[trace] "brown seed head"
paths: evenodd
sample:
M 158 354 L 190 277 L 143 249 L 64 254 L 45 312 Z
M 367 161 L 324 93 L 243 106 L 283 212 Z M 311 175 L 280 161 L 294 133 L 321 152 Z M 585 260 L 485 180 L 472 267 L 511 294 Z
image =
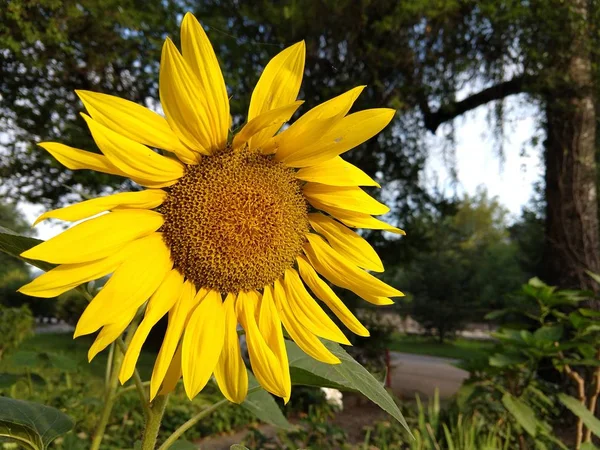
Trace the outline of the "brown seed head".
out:
M 291 169 L 286 168 L 271 157 L 245 151 L 227 149 L 214 155 L 202 158 L 198 165 L 188 166 L 185 175 L 171 189 L 160 210 L 164 216 L 163 237 L 170 249 L 175 267 L 198 287 L 206 287 L 223 293 L 262 288 L 283 275 L 284 271 L 292 266 L 305 240 L 304 235 L 308 231 L 307 206 L 301 191 L 301 186 Z

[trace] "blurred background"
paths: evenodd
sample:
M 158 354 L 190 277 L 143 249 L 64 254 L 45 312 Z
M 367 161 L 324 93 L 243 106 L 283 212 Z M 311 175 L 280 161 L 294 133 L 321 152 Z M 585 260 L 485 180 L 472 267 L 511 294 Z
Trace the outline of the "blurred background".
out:
M 505 327 L 534 332 L 585 306 L 591 326 L 598 326 L 598 283 L 588 273 L 600 273 L 597 196 L 599 43 L 600 5 L 583 0 L 289 0 L 280 2 L 229 0 L 180 1 L 102 0 L 0 0 L 0 227 L 45 240 L 62 230 L 63 224 L 49 221 L 32 230 L 29 226 L 40 212 L 94 196 L 136 187 L 120 178 L 88 171 L 68 171 L 35 144 L 50 140 L 98 152 L 79 114 L 83 109 L 73 90 L 86 89 L 125 97 L 160 112 L 157 81 L 162 41 L 170 35 L 177 44 L 179 23 L 185 11 L 192 11 L 205 27 L 219 58 L 231 99 L 234 129 L 243 124 L 252 89 L 267 61 L 287 45 L 305 39 L 307 51 L 305 76 L 300 96 L 306 110 L 357 85 L 367 85 L 355 108 L 391 107 L 398 111 L 392 123 L 377 137 L 343 155 L 379 181 L 383 189 L 369 192 L 383 199 L 392 209 L 383 219 L 407 231 L 406 238 L 378 232 L 364 233 L 380 254 L 387 270 L 382 278 L 408 294 L 390 307 L 374 309 L 350 295 L 339 292 L 373 331 L 368 344 L 354 338 L 353 355 L 381 376 L 386 384 L 415 411 L 415 427 L 424 413 L 432 429 L 435 414 L 473 417 L 469 408 L 452 413 L 412 404 L 415 392 L 432 398 L 436 393 L 455 406 L 460 386 L 493 366 L 524 377 L 514 395 L 521 399 L 533 379 L 558 391 L 570 392 L 565 365 L 536 364 L 522 373 L 524 359 L 496 366 L 486 359 L 507 343 L 500 337 Z M 82 365 L 88 340 L 71 341 L 68 333 L 87 302 L 73 291 L 54 299 L 32 299 L 16 292 L 36 271 L 17 260 L 0 253 L 0 306 L 5 322 L 24 324 L 0 345 L 0 392 L 28 398 L 38 397 L 89 418 L 79 421 L 77 443 L 89 435 L 96 405 L 80 395 L 76 374 L 101 372 L 102 360 L 90 370 Z M 316 405 L 329 403 L 310 390 L 292 406 L 294 417 L 305 417 L 309 430 L 335 422 L 340 428 L 328 429 L 318 438 L 338 441 L 301 442 L 309 448 L 336 448 L 353 439 L 378 448 L 411 448 L 404 434 L 376 412 L 359 423 L 348 422 L 352 413 L 315 412 Z M 502 448 L 537 448 L 536 434 L 515 419 L 496 391 L 499 409 L 484 418 L 482 428 L 503 438 Z M 565 430 L 560 437 L 570 449 L 576 446 L 576 419 L 560 421 L 550 406 L 529 405 L 540 421 Z M 254 421 L 234 414 L 208 430 L 196 430 L 195 439 L 217 432 L 234 432 Z M 252 429 L 255 448 L 295 447 L 261 428 Z M 423 431 L 433 448 L 449 448 L 437 415 L 435 432 Z M 68 376 L 73 394 L 47 391 L 48 380 Z M 114 432 L 142 420 L 124 405 Z M 150 371 L 161 329 L 145 349 Z M 553 340 L 573 339 L 572 319 Z M 588 364 L 590 397 L 594 395 L 594 364 Z M 513 429 L 492 430 L 500 418 L 513 424 Z M 508 382 L 507 373 L 492 373 L 496 383 Z M 475 368 L 466 361 L 479 358 L 488 362 Z M 358 397 L 347 405 L 368 410 Z M 56 351 L 71 359 L 56 364 Z M 561 306 L 548 324 L 548 310 Z M 566 289 L 578 299 L 563 301 Z M 542 352 L 538 362 L 555 356 Z M 547 294 L 548 285 L 560 288 Z

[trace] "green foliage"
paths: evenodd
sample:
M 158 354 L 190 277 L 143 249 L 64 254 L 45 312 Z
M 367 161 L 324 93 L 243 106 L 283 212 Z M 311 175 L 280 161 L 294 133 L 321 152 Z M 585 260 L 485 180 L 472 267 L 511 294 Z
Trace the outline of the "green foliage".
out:
M 254 449 L 291 450 L 302 448 L 318 450 L 318 449 L 347 448 L 347 436 L 344 430 L 338 426 L 331 424 L 331 420 L 334 416 L 334 408 L 326 403 L 318 406 L 312 405 L 309 409 L 308 414 L 303 414 L 299 425 L 293 432 L 287 432 L 283 431 L 279 432 L 275 438 L 265 435 L 257 428 L 252 428 L 243 440 L 243 444 L 249 448 Z
M 0 176 L 4 190 L 11 196 L 40 203 L 55 203 L 68 194 L 73 194 L 73 186 L 81 186 L 83 195 L 101 192 L 108 186 L 116 187 L 123 181 L 115 177 L 84 171 L 70 172 L 61 167 L 44 151 L 34 146 L 37 141 L 58 140 L 66 144 L 94 151 L 95 147 L 78 114 L 81 106 L 73 90 L 84 89 L 116 94 L 144 104 L 148 97 L 156 99 L 159 56 L 164 37 L 177 29 L 177 13 L 181 11 L 179 3 L 170 1 L 160 2 L 137 2 L 114 0 L 99 2 L 91 0 L 77 1 L 42 0 L 34 2 L 15 0 L 0 9 L 0 21 L 3 25 L 0 35 L 0 48 L 4 49 L 0 67 L 0 95 L 3 100 L 0 110 L 0 123 L 7 139 L 3 144 L 7 152 L 0 166 Z
M 522 210 L 520 218 L 513 224 L 509 228 L 511 240 L 515 243 L 518 249 L 517 257 L 521 268 L 528 278 L 536 277 L 545 278 L 545 269 L 543 260 L 544 250 L 545 210 L 546 204 L 543 195 L 543 186 L 539 182 L 534 184 L 534 193 L 532 198 L 526 206 Z
M 586 405 L 581 403 L 581 401 L 565 394 L 559 394 L 559 400 L 564 405 L 576 416 L 580 419 L 585 426 L 596 436 L 600 437 L 600 420 L 595 415 L 595 411 L 591 411 L 586 408 Z
M 0 226 L 14 231 L 20 234 L 28 234 L 30 228 L 14 204 L 4 201 L 0 195 Z M 23 273 L 26 273 L 26 266 L 24 262 L 18 259 L 12 257 L 6 254 L 0 253 L 0 276 L 2 276 L 6 273 L 16 271 Z M 2 299 L 3 294 L 0 294 L 0 299 Z M 0 281 L 0 287 L 2 284 Z
M 287 420 L 273 397 L 266 391 L 260 388 L 256 379 L 252 373 L 248 371 L 249 381 L 249 391 L 254 391 L 249 393 L 247 397 L 241 405 L 259 419 L 267 423 L 269 423 L 280 428 L 289 430 L 293 428 Z
M 325 346 L 336 356 L 340 359 L 341 364 L 327 364 L 317 361 L 306 354 L 294 343 L 290 341 L 286 341 L 292 383 L 309 386 L 330 387 L 342 390 L 351 390 L 360 392 L 388 413 L 406 427 L 406 422 L 393 398 L 385 389 L 382 383 L 376 379 L 337 344 L 328 341 L 324 341 Z
M 23 306 L 19 308 L 7 308 L 0 305 L 0 361 L 4 354 L 18 347 L 21 342 L 32 333 L 34 322 L 31 312 L 27 306 Z
M 357 311 L 357 316 L 362 324 L 369 330 L 369 337 L 362 337 L 352 334 L 349 338 L 352 344 L 347 350 L 357 361 L 371 372 L 377 379 L 384 380 L 386 368 L 385 353 L 393 344 L 393 335 L 397 328 L 397 324 L 387 316 L 379 313 L 376 309 L 368 308 L 364 308 Z
M 28 450 L 45 450 L 52 441 L 57 437 L 68 432 L 74 425 L 73 420 L 60 411 L 42 405 L 4 397 L 0 397 L 0 442 L 4 439 L 15 442 Z
M 589 411 L 587 416 L 580 413 L 586 409 L 596 387 L 594 381 L 600 374 L 600 331 L 597 312 L 581 307 L 584 301 L 589 299 L 591 294 L 584 291 L 558 290 L 534 278 L 521 288 L 521 302 L 518 307 L 495 312 L 492 316 L 497 319 L 507 316 L 512 318 L 512 322 L 499 329 L 493 336 L 499 341 L 490 357 L 471 361 L 461 365 L 472 373 L 470 379 L 463 387 L 458 398 L 459 405 L 464 409 L 484 414 L 491 423 L 508 420 L 513 423 L 513 429 L 520 440 L 531 439 L 537 446 L 550 445 L 566 448 L 555 436 L 553 430 L 560 419 L 558 399 L 576 413 L 583 424 L 589 427 L 591 422 L 585 420 L 594 413 Z M 577 400 L 559 393 L 561 389 L 561 373 L 572 383 L 572 387 L 581 393 Z M 584 438 L 581 434 L 577 437 L 579 446 Z M 574 409 L 573 401 L 579 405 Z
M 453 210 L 440 211 L 422 216 L 415 227 L 424 231 L 424 247 L 408 266 L 402 284 L 411 295 L 411 304 L 406 310 L 424 327 L 438 336 L 441 341 L 461 328 L 466 323 L 483 319 L 486 312 L 502 306 L 506 295 L 515 290 L 523 280 L 516 256 L 516 247 L 509 241 L 506 220 L 507 211 L 494 199 L 489 199 L 485 190 L 480 190 L 473 199 L 467 196 L 455 205 Z
M 504 424 L 499 423 L 491 426 L 487 423 L 486 418 L 479 414 L 466 415 L 451 408 L 442 408 L 437 391 L 434 397 L 424 404 L 417 394 L 415 406 L 406 406 L 405 415 L 415 439 L 411 439 L 402 428 L 396 424 L 385 421 L 377 422 L 365 428 L 365 437 L 361 449 L 372 448 L 385 450 L 509 450 L 510 442 L 505 436 L 510 433 Z
M 88 301 L 82 293 L 76 290 L 73 290 L 66 292 L 55 299 L 45 299 L 54 305 L 54 317 L 60 320 L 64 320 L 66 323 L 74 326 L 88 304 Z

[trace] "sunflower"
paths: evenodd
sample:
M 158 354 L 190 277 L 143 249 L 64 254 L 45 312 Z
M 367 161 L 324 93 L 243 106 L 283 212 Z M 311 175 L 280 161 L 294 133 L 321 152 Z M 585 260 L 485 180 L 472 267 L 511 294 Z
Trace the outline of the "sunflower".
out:
M 266 65 L 251 96 L 247 124 L 231 139 L 228 94 L 214 50 L 203 29 L 194 16 L 188 13 L 181 25 L 181 54 L 169 38 L 162 48 L 159 83 L 160 99 L 165 117 L 128 100 L 89 91 L 76 91 L 88 113 L 83 115 L 101 155 L 51 142 L 38 144 L 71 170 L 88 169 L 129 178 L 146 189 L 93 199 L 42 214 L 35 223 L 50 218 L 82 222 L 23 253 L 23 257 L 58 265 L 19 290 L 28 295 L 51 298 L 86 282 L 113 274 L 83 312 L 76 326 L 75 337 L 99 332 L 88 353 L 90 360 L 123 333 L 142 308 L 145 314 L 129 345 L 118 377 L 122 383 L 132 376 L 142 346 L 153 326 L 168 313 L 168 327 L 151 376 L 150 397 L 171 390 L 181 377 L 190 399 L 201 391 L 213 374 L 223 395 L 233 402 L 243 402 L 249 385 L 237 332 L 238 323 L 244 328 L 253 372 L 263 388 L 288 401 L 292 387 L 282 327 L 303 351 L 317 360 L 332 364 L 340 363 L 319 338 L 349 345 L 349 340 L 312 296 L 322 300 L 348 329 L 362 337 L 370 334 L 333 291 L 327 282 L 352 291 L 371 304 L 386 305 L 402 293 L 369 273 L 383 271 L 382 262 L 370 245 L 351 228 L 379 229 L 404 234 L 398 229 L 373 217 L 390 211 L 358 186 L 379 186 L 372 178 L 338 156 L 379 133 L 395 116 L 392 109 L 373 109 L 347 114 L 365 86 L 357 87 L 310 110 L 283 131 L 278 132 L 303 102 L 297 100 L 304 69 L 305 45 L 302 41 L 280 52 Z

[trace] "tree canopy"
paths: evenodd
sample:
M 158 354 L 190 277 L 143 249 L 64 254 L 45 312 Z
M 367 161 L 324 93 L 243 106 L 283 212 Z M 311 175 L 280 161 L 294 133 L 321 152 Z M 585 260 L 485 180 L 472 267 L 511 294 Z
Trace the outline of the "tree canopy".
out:
M 177 36 L 177 22 L 184 10 L 191 9 L 207 28 L 221 62 L 231 98 L 234 127 L 241 126 L 253 86 L 267 60 L 285 46 L 305 38 L 307 49 L 305 77 L 301 94 L 307 108 L 357 85 L 368 85 L 356 104 L 358 108 L 389 106 L 399 110 L 392 125 L 384 134 L 347 154 L 348 158 L 386 183 L 385 198 L 392 201 L 394 220 L 401 226 L 411 222 L 411 216 L 436 206 L 436 201 L 419 180 L 428 152 L 425 136 L 431 131 L 446 134 L 451 152 L 453 119 L 481 105 L 494 107 L 498 140 L 502 142 L 503 98 L 520 93 L 540 108 L 540 124 L 545 133 L 546 252 L 544 274 L 552 285 L 597 287 L 585 274 L 585 270 L 600 271 L 596 185 L 596 104 L 598 79 L 598 3 L 581 0 L 420 0 L 413 2 L 394 2 L 386 0 L 287 0 L 282 2 L 234 0 L 210 0 L 199 2 L 110 2 L 46 0 L 34 3 L 14 1 L 0 13 L 1 22 L 7 25 L 0 34 L 3 58 L 0 67 L 0 126 L 5 131 L 0 172 L 4 191 L 12 197 L 51 204 L 64 202 L 74 190 L 81 195 L 93 194 L 122 185 L 122 180 L 104 175 L 65 171 L 32 144 L 42 140 L 57 140 L 83 149 L 95 149 L 77 113 L 81 108 L 72 90 L 89 89 L 119 95 L 147 105 L 157 101 L 157 68 L 162 39 L 168 34 Z

